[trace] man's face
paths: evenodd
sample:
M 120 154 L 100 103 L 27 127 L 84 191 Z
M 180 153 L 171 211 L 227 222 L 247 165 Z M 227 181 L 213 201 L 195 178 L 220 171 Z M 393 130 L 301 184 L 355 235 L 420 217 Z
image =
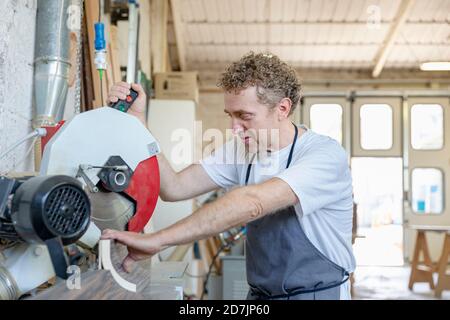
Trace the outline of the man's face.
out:
M 250 143 L 258 143 L 264 138 L 260 135 L 270 135 L 272 129 L 279 129 L 279 118 L 277 108 L 271 108 L 258 102 L 255 86 L 242 90 L 238 93 L 230 92 L 226 92 L 224 98 L 225 104 L 225 108 L 224 112 L 230 117 L 232 130 L 236 134 L 243 140 L 246 145 Z

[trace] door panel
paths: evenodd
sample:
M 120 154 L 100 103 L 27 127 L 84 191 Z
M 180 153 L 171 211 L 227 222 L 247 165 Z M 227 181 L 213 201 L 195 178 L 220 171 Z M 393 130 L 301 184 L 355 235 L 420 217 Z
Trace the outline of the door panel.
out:
M 352 157 L 402 157 L 402 131 L 401 120 L 402 110 L 400 97 L 357 97 L 354 102 L 353 106 L 352 119 L 353 130 L 352 139 Z
M 408 141 L 408 193 L 408 200 L 405 207 L 405 222 L 411 225 L 423 225 L 450 226 L 450 189 L 448 185 L 450 174 L 450 125 L 449 98 L 416 97 L 408 99 L 407 105 L 408 119 L 407 123 Z M 442 248 L 443 234 L 428 232 L 427 238 L 431 256 L 434 261 L 438 260 Z M 412 257 L 415 241 L 416 232 L 406 228 L 405 238 L 408 257 Z
M 303 114 L 303 123 L 314 131 L 321 134 L 327 135 L 338 141 L 348 151 L 350 151 L 350 108 L 348 100 L 344 97 L 306 97 L 302 108 Z

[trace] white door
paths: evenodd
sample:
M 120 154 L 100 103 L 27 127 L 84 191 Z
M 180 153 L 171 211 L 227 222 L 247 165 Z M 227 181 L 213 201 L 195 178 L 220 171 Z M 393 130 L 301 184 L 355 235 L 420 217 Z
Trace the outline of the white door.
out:
M 405 222 L 412 225 L 450 225 L 450 188 L 448 184 L 450 173 L 450 120 L 449 97 L 415 97 L 408 99 L 405 105 L 407 117 L 406 125 L 408 154 L 407 158 L 408 164 L 406 187 L 408 196 L 405 207 Z M 431 256 L 434 261 L 438 260 L 442 247 L 443 235 L 430 232 L 426 234 Z M 405 234 L 406 254 L 407 258 L 412 257 L 416 232 L 406 229 Z
M 368 97 L 356 96 L 352 105 L 352 157 L 351 161 L 354 195 L 354 200 L 357 205 L 357 233 L 359 237 L 355 239 L 354 252 L 358 265 L 398 266 L 403 264 L 403 186 L 402 145 L 402 102 L 401 97 L 375 96 Z
M 349 103 L 346 97 L 342 96 L 338 96 L 334 97 L 305 97 L 302 108 L 302 118 L 304 124 L 315 132 L 329 136 L 337 141 L 349 152 L 350 150 L 350 114 Z

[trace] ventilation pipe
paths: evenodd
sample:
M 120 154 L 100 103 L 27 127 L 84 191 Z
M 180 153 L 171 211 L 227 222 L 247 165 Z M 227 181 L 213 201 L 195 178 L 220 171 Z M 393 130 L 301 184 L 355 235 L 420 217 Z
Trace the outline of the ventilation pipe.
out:
M 62 120 L 67 96 L 69 71 L 71 65 L 69 61 L 70 43 L 70 31 L 68 25 L 68 9 L 72 0 L 37 0 L 37 7 L 36 33 L 35 46 L 34 77 L 34 92 L 35 114 L 33 121 L 33 125 L 35 128 L 43 126 L 51 126 Z

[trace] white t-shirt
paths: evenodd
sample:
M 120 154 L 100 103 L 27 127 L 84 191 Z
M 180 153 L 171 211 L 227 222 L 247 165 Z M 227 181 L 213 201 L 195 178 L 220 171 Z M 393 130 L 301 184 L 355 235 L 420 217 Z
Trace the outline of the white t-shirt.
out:
M 353 201 L 352 182 L 347 155 L 345 151 L 338 142 L 329 137 L 318 134 L 308 129 L 298 140 L 295 146 L 290 167 L 286 169 L 287 160 L 292 144 L 276 152 L 272 152 L 269 158 L 252 161 L 252 167 L 248 184 L 257 184 L 274 177 L 278 177 L 286 182 L 297 195 L 299 202 L 295 207 L 298 218 L 306 236 L 319 251 L 332 261 L 352 273 L 355 268 L 355 261 L 352 250 Z M 210 177 L 218 186 L 228 189 L 237 186 L 245 186 L 245 181 L 249 155 L 245 153 L 244 144 L 238 140 L 234 139 L 229 141 L 200 163 Z M 341 288 L 341 299 L 351 299 L 349 280 Z

